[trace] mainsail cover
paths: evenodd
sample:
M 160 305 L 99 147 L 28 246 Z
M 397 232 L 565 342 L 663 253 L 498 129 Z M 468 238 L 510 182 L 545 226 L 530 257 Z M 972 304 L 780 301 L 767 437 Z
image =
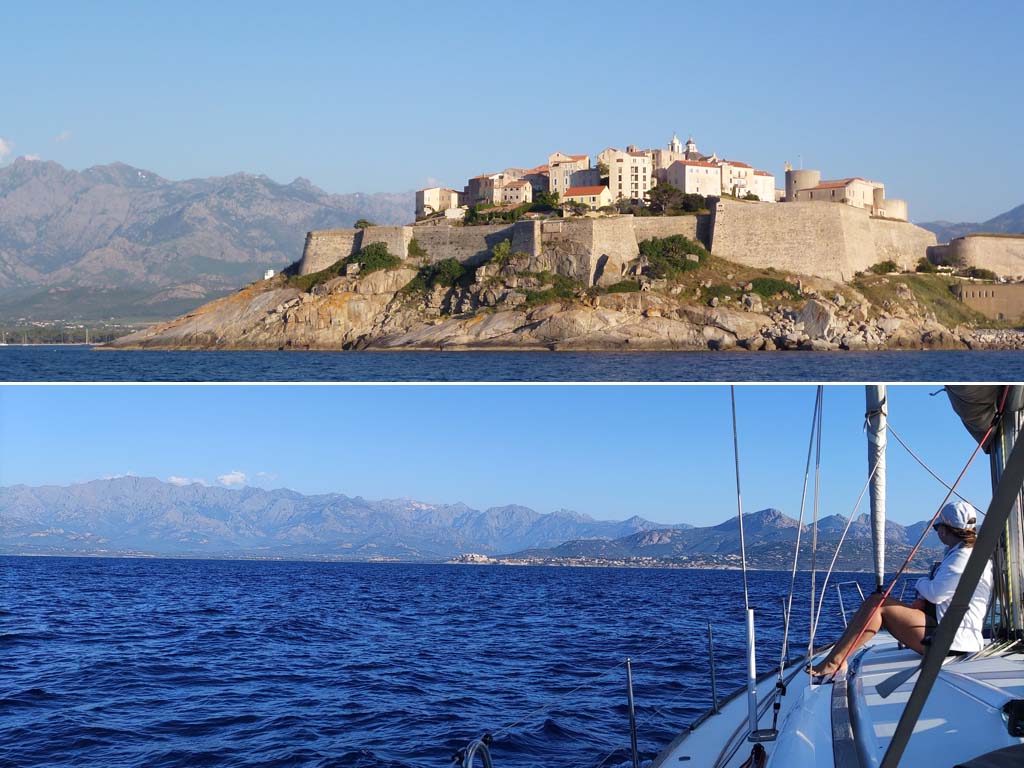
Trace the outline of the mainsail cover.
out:
M 954 410 L 961 419 L 964 425 L 977 441 L 981 441 L 993 423 L 1007 387 L 1003 385 L 957 385 L 944 388 Z M 1024 387 L 1019 385 L 1009 386 L 1005 408 L 1007 412 L 1021 410 L 1024 405 Z M 983 447 L 986 453 L 991 453 L 995 442 L 991 441 Z

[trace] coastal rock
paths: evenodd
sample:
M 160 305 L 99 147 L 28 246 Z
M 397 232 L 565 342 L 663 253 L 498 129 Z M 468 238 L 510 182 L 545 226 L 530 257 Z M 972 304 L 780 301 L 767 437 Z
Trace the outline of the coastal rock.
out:
M 804 332 L 812 338 L 830 338 L 833 332 L 836 321 L 836 306 L 822 299 L 810 299 L 796 317 L 798 324 L 802 324 Z

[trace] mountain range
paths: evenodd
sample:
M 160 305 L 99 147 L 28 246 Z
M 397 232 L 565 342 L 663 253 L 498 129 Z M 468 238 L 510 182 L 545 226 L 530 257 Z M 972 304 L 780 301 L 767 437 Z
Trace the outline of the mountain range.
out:
M 666 529 L 639 532 L 614 540 L 586 540 L 568 541 L 556 547 L 514 553 L 510 558 L 546 562 L 593 560 L 622 562 L 654 560 L 693 565 L 718 566 L 738 565 L 741 552 L 739 522 L 734 516 L 715 526 Z M 755 568 L 787 568 L 791 565 L 797 534 L 801 535 L 801 560 L 806 563 L 810 561 L 812 545 L 812 526 L 787 516 L 777 509 L 769 508 L 744 515 L 743 535 L 748 563 Z M 863 570 L 869 568 L 872 561 L 870 517 L 863 513 L 850 524 L 837 564 L 843 570 Z M 886 520 L 886 546 L 888 562 L 903 560 L 930 522 L 922 521 L 906 526 Z M 818 520 L 817 533 L 819 558 L 831 558 L 843 534 L 848 519 L 841 515 L 831 515 Z M 916 565 L 926 567 L 943 547 L 934 532 L 929 532 L 915 561 Z
M 361 217 L 382 224 L 408 223 L 414 216 L 414 194 L 328 194 L 301 177 L 282 185 L 264 176 L 241 173 L 223 177 L 175 181 L 119 162 L 79 171 L 69 170 L 54 162 L 20 158 L 0 169 L 0 318 L 60 319 L 163 318 L 183 313 L 204 302 L 261 278 L 266 268 L 278 270 L 299 259 L 308 229 L 349 227 Z
M 516 504 L 479 511 L 462 504 L 437 505 L 406 499 L 372 501 L 338 494 L 304 495 L 291 490 L 231 489 L 197 484 L 178 485 L 151 478 L 129 476 L 68 486 L 13 486 L 0 488 L 0 551 L 8 553 L 139 553 L 171 555 L 336 557 L 354 559 L 392 558 L 407 560 L 441 560 L 468 551 L 498 554 L 522 549 L 554 546 L 566 540 L 592 537 L 615 538 L 664 526 L 634 516 L 622 522 L 599 521 L 582 514 L 564 510 L 543 514 Z
M 655 523 L 637 516 L 621 521 L 600 521 L 568 509 L 544 514 L 516 504 L 476 511 L 464 504 L 431 504 L 408 499 L 372 500 L 338 494 L 306 495 L 290 490 L 237 489 L 165 482 L 152 478 L 129 476 L 66 486 L 12 486 L 0 488 L 0 554 L 170 555 L 175 556 L 320 558 L 362 560 L 439 561 L 468 553 L 549 562 L 585 559 L 614 562 L 640 558 L 714 565 L 735 565 L 740 550 L 739 525 L 735 517 L 709 528 Z M 752 567 L 787 567 L 798 530 L 802 530 L 805 547 L 810 545 L 810 529 L 774 508 L 744 515 L 744 537 Z M 854 570 L 870 563 L 870 525 L 865 515 L 851 523 L 847 549 Z M 886 541 L 892 553 L 905 552 L 927 523 L 905 527 L 889 521 Z M 837 515 L 819 520 L 818 535 L 823 551 L 832 552 L 847 520 Z M 925 543 L 929 554 L 940 546 L 933 532 Z
M 919 223 L 920 226 L 935 233 L 939 242 L 944 243 L 967 234 L 981 232 L 991 233 L 1018 234 L 1024 233 L 1024 203 L 1012 209 L 981 223 L 938 221 Z

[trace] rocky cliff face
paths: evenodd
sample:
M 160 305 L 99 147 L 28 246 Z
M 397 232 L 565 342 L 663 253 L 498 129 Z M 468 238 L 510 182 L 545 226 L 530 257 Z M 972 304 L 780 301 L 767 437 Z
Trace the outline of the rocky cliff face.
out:
M 302 178 L 282 185 L 262 176 L 236 174 L 228 177 L 171 181 L 145 170 L 118 163 L 75 172 L 50 162 L 20 159 L 0 169 L 0 316 L 27 316 L 39 319 L 101 318 L 113 316 L 168 317 L 260 277 L 267 267 L 282 269 L 301 251 L 307 230 L 331 226 L 347 226 L 362 216 L 382 223 L 404 223 L 413 217 L 413 195 L 329 195 Z
M 185 316 L 125 337 L 111 345 L 118 348 L 304 349 L 427 349 L 724 350 L 932 348 L 964 348 L 978 342 L 973 332 L 945 327 L 906 285 L 897 282 L 894 297 L 877 306 L 853 288 L 823 281 L 803 282 L 800 297 L 781 295 L 766 299 L 753 292 L 754 284 L 729 272 L 731 298 L 718 299 L 713 278 L 685 284 L 637 277 L 626 292 L 590 287 L 556 275 L 532 271 L 530 258 L 521 253 L 500 264 L 486 263 L 456 286 L 409 290 L 417 272 L 411 264 L 363 276 L 339 275 L 304 290 L 300 279 L 278 276 L 206 305 Z

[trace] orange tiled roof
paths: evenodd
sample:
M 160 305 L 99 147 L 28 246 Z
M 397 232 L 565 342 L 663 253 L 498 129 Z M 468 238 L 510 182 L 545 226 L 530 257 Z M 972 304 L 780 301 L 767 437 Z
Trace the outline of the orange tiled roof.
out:
M 772 174 L 766 171 L 762 170 L 755 170 L 753 175 L 766 176 L 772 176 Z
M 722 162 L 733 166 L 745 168 L 753 168 L 748 164 L 743 162 L 730 160 L 723 160 Z
M 504 185 L 510 187 L 517 187 L 530 186 L 530 182 L 520 180 L 516 180 Z
M 567 190 L 564 197 L 583 196 L 598 196 L 607 188 L 603 186 L 586 186 L 584 187 L 574 187 Z

